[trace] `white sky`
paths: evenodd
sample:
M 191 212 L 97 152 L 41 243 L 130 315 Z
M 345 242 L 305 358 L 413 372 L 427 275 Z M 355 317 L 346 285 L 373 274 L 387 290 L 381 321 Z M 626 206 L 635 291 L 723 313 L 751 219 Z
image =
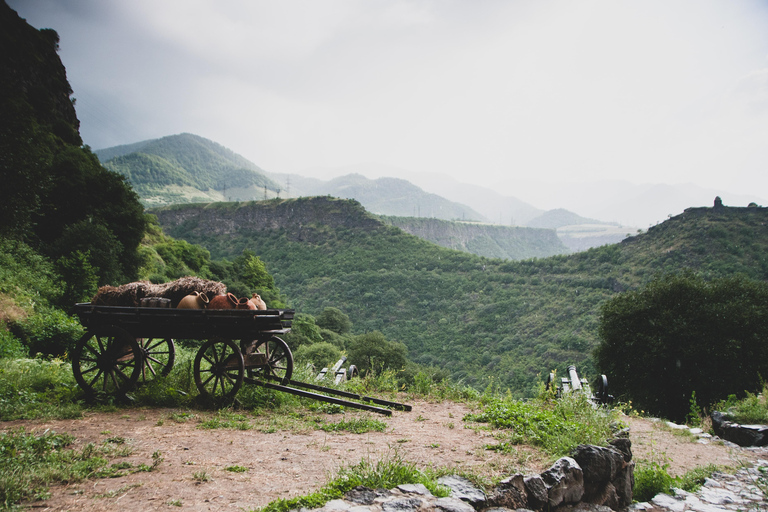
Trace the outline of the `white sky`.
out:
M 375 164 L 415 171 L 447 173 L 462 181 L 500 187 L 518 180 L 561 183 L 611 179 L 642 183 L 685 183 L 768 198 L 768 2 L 761 0 L 597 0 L 527 1 L 239 0 L 8 0 L 9 5 L 36 28 L 53 27 L 61 36 L 60 53 L 72 85 L 84 142 L 95 149 L 185 132 L 197 134 L 229 147 L 268 171 L 310 175 L 320 169 Z

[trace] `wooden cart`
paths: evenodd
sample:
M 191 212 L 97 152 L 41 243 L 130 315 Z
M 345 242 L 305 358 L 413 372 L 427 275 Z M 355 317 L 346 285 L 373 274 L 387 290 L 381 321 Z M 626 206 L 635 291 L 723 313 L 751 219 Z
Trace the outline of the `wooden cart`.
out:
M 232 402 L 244 382 L 332 403 L 389 414 L 391 410 L 369 405 L 373 403 L 403 410 L 410 410 L 410 406 L 291 380 L 294 361 L 289 346 L 278 336 L 290 331 L 294 310 L 179 309 L 140 307 L 103 306 L 81 302 L 73 308 L 88 332 L 78 342 L 72 357 L 74 378 L 90 399 L 100 395 L 123 396 L 140 384 L 161 375 L 167 375 L 173 367 L 175 355 L 174 339 L 203 340 L 194 360 L 194 377 L 198 391 L 204 399 L 220 404 Z M 323 392 L 319 395 L 306 389 Z M 339 399 L 326 394 L 344 397 Z

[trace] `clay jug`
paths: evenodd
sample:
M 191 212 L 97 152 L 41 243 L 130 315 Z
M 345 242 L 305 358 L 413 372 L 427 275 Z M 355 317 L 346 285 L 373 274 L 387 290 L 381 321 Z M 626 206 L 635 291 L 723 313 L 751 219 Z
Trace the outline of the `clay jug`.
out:
M 226 295 L 217 295 L 210 299 L 207 309 L 234 309 L 238 303 L 238 299 L 231 293 L 227 293 Z
M 253 293 L 252 298 L 250 299 L 255 305 L 257 310 L 266 310 L 267 308 L 266 304 L 262 298 L 256 293 Z
M 186 309 L 203 309 L 209 304 L 209 300 L 206 294 L 195 291 L 190 294 L 181 299 L 181 300 L 177 306 L 177 308 Z
M 240 309 L 255 310 L 257 309 L 256 305 L 249 299 L 245 297 L 238 299 L 238 301 L 235 307 L 236 309 Z

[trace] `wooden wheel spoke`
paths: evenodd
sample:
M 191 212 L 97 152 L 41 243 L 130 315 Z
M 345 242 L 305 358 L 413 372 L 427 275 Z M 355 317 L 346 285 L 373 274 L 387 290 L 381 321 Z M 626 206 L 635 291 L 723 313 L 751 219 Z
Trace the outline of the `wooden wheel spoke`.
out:
M 158 361 L 157 361 L 152 358 L 148 358 L 142 370 L 143 375 L 145 372 L 145 368 L 149 369 L 149 370 L 154 378 L 155 376 L 156 378 L 157 374 L 152 364 L 152 360 L 153 361 L 157 362 L 157 364 L 162 365 L 163 364 Z
M 93 385 L 103 374 L 102 370 L 98 368 L 98 372 L 94 378 L 90 381 L 89 386 L 89 387 L 93 387 Z
M 93 354 L 94 356 L 99 357 L 101 354 L 97 351 L 96 351 L 94 347 L 93 347 L 88 343 L 87 342 L 84 346 L 84 348 Z
M 81 370 L 81 375 L 83 375 L 99 369 L 100 368 L 96 365 L 95 365 L 83 370 Z
M 216 377 L 216 375 L 212 373 L 206 380 L 201 383 L 203 384 L 201 385 L 206 386 L 211 380 L 212 379 Z
M 156 342 L 155 344 L 150 346 L 149 343 L 144 347 L 146 350 L 151 351 L 155 348 L 165 343 L 165 340 L 161 339 Z

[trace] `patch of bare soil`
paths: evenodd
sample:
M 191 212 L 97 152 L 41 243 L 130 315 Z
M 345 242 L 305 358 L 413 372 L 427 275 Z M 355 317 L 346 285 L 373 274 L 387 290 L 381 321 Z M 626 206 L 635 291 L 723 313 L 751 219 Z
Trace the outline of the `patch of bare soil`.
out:
M 355 464 L 368 457 L 372 462 L 396 453 L 403 459 L 423 467 L 450 468 L 469 471 L 492 478 L 517 473 L 539 473 L 549 465 L 547 457 L 527 446 L 505 454 L 483 448 L 496 442 L 491 431 L 466 428 L 462 419 L 470 410 L 467 405 L 450 402 L 434 403 L 417 401 L 410 412 L 395 412 L 391 418 L 374 416 L 387 424 L 387 431 L 362 434 L 335 433 L 306 429 L 265 433 L 259 430 L 201 429 L 196 420 L 180 423 L 171 420 L 172 409 L 133 409 L 110 413 L 89 413 L 82 419 L 73 420 L 6 422 L 5 429 L 23 426 L 29 431 L 41 432 L 47 429 L 76 436 L 76 449 L 90 443 L 100 445 L 108 439 L 123 438 L 133 449 L 131 456 L 110 461 L 152 465 L 152 453 L 159 451 L 164 461 L 152 472 L 139 472 L 116 478 L 53 486 L 51 499 L 30 504 L 37 509 L 55 511 L 146 510 L 173 510 L 180 505 L 182 510 L 250 510 L 276 499 L 306 494 L 319 488 L 343 466 Z M 627 418 L 632 430 L 633 451 L 637 460 L 668 460 L 674 475 L 708 463 L 734 466 L 739 460 L 727 447 L 714 444 L 705 446 L 658 428 L 647 420 Z M 369 413 L 349 412 L 343 415 L 324 416 L 325 421 L 336 422 Z M 244 472 L 232 472 L 225 469 L 234 465 L 248 469 Z M 205 419 L 207 413 L 196 413 L 200 419 Z

